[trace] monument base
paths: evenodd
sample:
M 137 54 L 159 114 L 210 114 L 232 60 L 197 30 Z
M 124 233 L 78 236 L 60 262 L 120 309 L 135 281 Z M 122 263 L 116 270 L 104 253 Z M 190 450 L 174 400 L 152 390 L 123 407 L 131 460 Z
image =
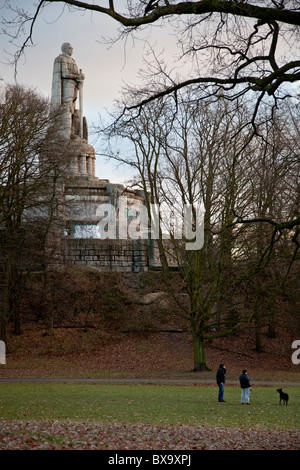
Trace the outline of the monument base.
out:
M 67 176 L 78 177 L 84 177 L 95 178 L 95 152 L 93 147 L 84 139 L 78 138 L 70 140 L 68 147 L 68 151 L 71 155 L 69 165 L 67 171 Z
M 91 176 L 74 176 L 65 178 L 63 191 L 64 207 L 64 230 L 62 242 L 64 264 L 70 264 L 90 266 L 102 271 L 131 272 L 139 272 L 148 270 L 149 264 L 149 244 L 147 240 L 118 239 L 119 197 L 126 198 L 129 207 L 134 205 L 135 210 L 145 201 L 142 192 L 130 190 L 119 184 L 114 184 L 105 179 L 101 179 Z M 101 231 L 98 223 L 103 217 L 110 223 L 116 223 L 116 238 L 105 238 L 106 234 Z M 115 210 L 116 218 L 110 217 L 109 209 Z M 125 217 L 129 214 L 121 214 Z

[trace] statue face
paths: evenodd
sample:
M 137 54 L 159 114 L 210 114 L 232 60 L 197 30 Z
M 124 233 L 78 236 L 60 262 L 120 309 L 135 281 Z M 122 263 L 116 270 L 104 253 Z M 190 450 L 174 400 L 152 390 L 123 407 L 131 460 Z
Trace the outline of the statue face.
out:
M 63 52 L 71 56 L 73 52 L 73 48 L 71 44 L 69 43 L 64 43 L 61 48 L 62 52 Z

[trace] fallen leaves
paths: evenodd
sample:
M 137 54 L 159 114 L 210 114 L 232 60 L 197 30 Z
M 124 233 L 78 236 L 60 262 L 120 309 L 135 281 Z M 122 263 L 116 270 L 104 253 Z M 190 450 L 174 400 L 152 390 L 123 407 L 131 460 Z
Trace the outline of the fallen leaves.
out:
M 270 429 L 241 429 L 209 428 L 202 426 L 179 425 L 175 426 L 164 426 L 140 424 L 131 425 L 127 424 L 62 421 L 60 420 L 50 421 L 0 420 L 0 450 L 89 450 L 197 450 L 296 450 L 300 448 L 300 438 L 299 433 L 296 429 L 286 430 L 280 428 Z

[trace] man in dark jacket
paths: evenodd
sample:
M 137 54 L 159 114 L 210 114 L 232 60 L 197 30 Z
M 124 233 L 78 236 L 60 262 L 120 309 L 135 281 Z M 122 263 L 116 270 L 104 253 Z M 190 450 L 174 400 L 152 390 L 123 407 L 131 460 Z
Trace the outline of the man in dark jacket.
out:
M 216 375 L 216 380 L 219 388 L 218 401 L 221 402 L 225 402 L 224 398 L 223 400 L 224 390 L 225 376 L 226 372 L 226 368 L 224 364 L 222 362 L 219 366 L 219 368 Z
M 249 378 L 247 374 L 247 370 L 243 369 L 242 373 L 239 378 L 241 389 L 241 404 L 247 403 L 245 404 L 249 405 L 250 393 L 251 387 Z

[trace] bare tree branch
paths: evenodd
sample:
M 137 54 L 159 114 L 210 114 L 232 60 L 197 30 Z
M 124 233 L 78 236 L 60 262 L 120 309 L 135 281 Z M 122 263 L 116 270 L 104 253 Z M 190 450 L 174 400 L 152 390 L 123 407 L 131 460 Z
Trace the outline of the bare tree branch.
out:
M 116 20 L 124 26 L 129 27 L 136 27 L 156 22 L 158 19 L 167 17 L 171 15 L 204 15 L 210 13 L 221 13 L 227 15 L 233 15 L 241 17 L 258 19 L 265 22 L 276 21 L 296 26 L 300 26 L 300 12 L 291 8 L 283 9 L 284 8 L 260 6 L 256 4 L 258 2 L 247 2 L 220 0 L 207 0 L 180 2 L 170 3 L 166 1 L 164 5 L 160 6 L 158 2 L 149 1 L 147 7 L 141 14 L 134 17 L 130 17 L 117 13 L 114 8 L 112 0 L 109 3 L 109 9 L 92 3 L 75 0 L 42 0 L 39 5 L 46 3 L 63 3 L 84 9 L 106 14 Z

